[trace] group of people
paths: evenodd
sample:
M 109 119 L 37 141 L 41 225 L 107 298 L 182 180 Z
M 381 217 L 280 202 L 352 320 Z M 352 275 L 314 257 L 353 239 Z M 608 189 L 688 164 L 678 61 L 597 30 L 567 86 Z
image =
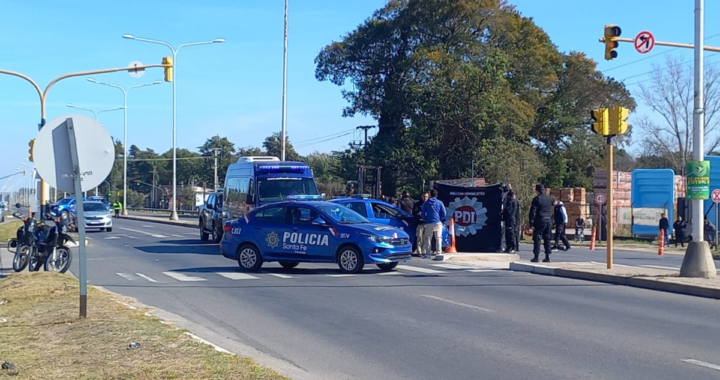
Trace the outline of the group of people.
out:
M 401 198 L 396 202 L 396 206 L 402 210 L 414 216 L 417 224 L 416 231 L 416 246 L 414 254 L 420 255 L 424 258 L 430 258 L 440 253 L 442 248 L 442 223 L 446 221 L 447 212 L 443 202 L 437 199 L 438 191 L 434 190 L 423 192 L 420 201 L 416 201 L 409 195 L 408 191 L 403 191 Z
M 685 221 L 681 215 L 679 215 L 673 225 L 675 247 L 678 247 L 678 243 L 683 248 L 685 242 L 692 241 L 692 219 L 690 219 L 689 223 Z M 712 248 L 715 248 L 715 239 L 717 232 L 717 228 L 708 218 L 704 219 L 703 234 L 706 240 Z M 663 234 L 665 238 L 664 245 L 670 245 L 670 239 L 668 231 L 669 227 L 669 221 L 666 214 L 663 213 L 659 222 L 659 229 Z
M 538 262 L 542 243 L 545 255 L 543 262 L 550 262 L 550 256 L 553 251 L 562 250 L 567 251 L 571 249 L 570 243 L 566 236 L 566 230 L 568 222 L 568 216 L 566 208 L 561 200 L 556 200 L 546 194 L 544 185 L 539 184 L 535 186 L 536 196 L 533 198 L 529 214 L 529 225 L 532 229 L 533 243 L 533 258 L 530 262 Z M 582 217 L 578 217 L 575 222 L 575 232 L 576 236 L 584 233 L 585 222 Z M 554 240 L 554 244 L 551 245 L 551 239 L 553 224 L 555 228 Z M 558 244 L 562 241 L 563 247 Z

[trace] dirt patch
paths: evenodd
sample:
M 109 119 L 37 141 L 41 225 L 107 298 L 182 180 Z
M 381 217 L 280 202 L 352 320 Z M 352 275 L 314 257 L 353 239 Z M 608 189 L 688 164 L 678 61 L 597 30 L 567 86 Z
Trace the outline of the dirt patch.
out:
M 208 345 L 194 340 L 183 331 L 146 314 L 149 310 L 140 308 L 132 309 L 116 301 L 124 298 L 88 286 L 88 319 L 78 319 L 79 282 L 74 278 L 63 274 L 39 272 L 14 274 L 0 281 L 0 362 L 11 361 L 16 368 L 0 370 L 0 378 L 25 379 L 181 379 L 185 380 L 216 379 L 255 379 L 274 380 L 287 378 L 246 358 L 220 352 Z

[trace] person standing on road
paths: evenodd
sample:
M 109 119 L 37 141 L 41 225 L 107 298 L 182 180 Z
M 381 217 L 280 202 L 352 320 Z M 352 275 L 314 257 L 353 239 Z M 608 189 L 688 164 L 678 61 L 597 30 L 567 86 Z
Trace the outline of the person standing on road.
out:
M 553 210 L 552 205 L 553 201 L 551 197 L 545 193 L 545 189 L 542 184 L 538 184 L 535 188 L 537 195 L 533 198 L 529 214 L 529 223 L 533 228 L 533 252 L 534 256 L 531 262 L 538 262 L 538 258 L 540 253 L 540 245 L 542 240 L 544 246 L 545 256 L 544 262 L 550 262 L 551 246 L 551 234 Z
M 505 206 L 503 210 L 503 218 L 505 225 L 506 248 L 505 253 L 515 253 L 517 241 L 516 237 L 517 225 L 518 221 L 516 218 L 517 214 L 518 204 L 514 193 L 511 189 L 507 194 L 507 198 Z
M 421 255 L 423 251 L 425 221 L 422 217 L 422 210 L 424 203 L 430 198 L 429 192 L 426 191 L 422 193 L 420 201 L 414 204 L 413 212 L 411 213 L 415 216 L 416 228 L 416 245 L 415 250 L 413 254 Z
M 705 239 L 709 244 L 712 249 L 716 248 L 714 246 L 715 236 L 717 232 L 716 226 L 708 219 L 706 217 L 704 224 L 704 235 Z
M 554 220 L 556 228 L 554 239 L 554 243 L 553 250 L 559 250 L 560 248 L 558 241 L 562 241 L 565 247 L 564 250 L 567 251 L 571 249 L 569 242 L 566 236 L 566 231 L 568 220 L 566 209 L 562 201 L 558 200 L 554 207 Z
M 408 191 L 404 190 L 401 197 L 397 202 L 396 206 L 407 213 L 412 215 L 413 213 L 414 204 L 414 200 L 410 197 Z
M 583 216 L 578 216 L 575 221 L 575 240 L 576 242 L 580 242 L 584 241 L 584 237 L 585 221 L 582 217 Z
M 669 245 L 669 238 L 668 233 L 669 225 L 669 221 L 665 213 L 661 213 L 661 218 L 659 222 L 659 230 L 663 232 L 664 232 L 664 240 L 665 246 Z
M 112 205 L 113 208 L 115 212 L 115 218 L 119 218 L 120 214 L 120 212 L 122 209 L 122 204 L 119 200 L 115 200 Z
M 438 191 L 434 189 L 430 193 L 430 198 L 423 205 L 421 215 L 425 222 L 423 245 L 423 258 L 429 258 L 439 253 L 442 248 L 442 223 L 446 217 L 446 210 L 444 205 L 441 201 L 437 199 Z M 436 242 L 436 251 L 431 252 L 431 243 L 434 236 Z
M 684 247 L 685 237 L 685 233 L 687 226 L 686 222 L 683 220 L 682 216 L 678 216 L 677 220 L 673 225 L 673 229 L 675 233 L 675 247 L 677 247 L 679 242 L 682 247 Z

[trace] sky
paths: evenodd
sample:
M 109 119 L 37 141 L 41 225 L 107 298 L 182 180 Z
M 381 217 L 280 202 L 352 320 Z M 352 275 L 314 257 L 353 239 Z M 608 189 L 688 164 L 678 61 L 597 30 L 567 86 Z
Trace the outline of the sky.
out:
M 157 63 L 172 52 L 165 46 L 121 38 L 126 33 L 175 45 L 224 38 L 226 43 L 184 47 L 178 53 L 175 72 L 177 91 L 177 147 L 195 150 L 213 135 L 225 136 L 239 147 L 260 146 L 266 137 L 281 129 L 284 0 L 217 0 L 202 2 L 187 0 L 150 0 L 140 3 L 79 0 L 62 2 L 47 0 L 26 1 L 0 0 L 0 69 L 18 72 L 29 76 L 43 89 L 55 78 L 68 73 L 128 66 L 130 62 Z M 692 62 L 693 50 L 657 46 L 648 54 L 638 54 L 630 43 L 620 43 L 617 60 L 604 61 L 604 46 L 599 41 L 605 24 L 616 24 L 623 29 L 622 37 L 634 38 L 639 31 L 650 31 L 658 41 L 693 43 L 694 1 L 644 0 L 643 1 L 509 0 L 525 17 L 531 17 L 562 52 L 581 51 L 598 62 L 601 72 L 625 83 L 634 95 L 649 78 L 649 71 L 670 56 Z M 314 59 L 323 47 L 347 34 L 385 4 L 387 0 L 290 0 L 289 11 L 287 97 L 287 134 L 300 154 L 340 150 L 363 137 L 354 127 L 374 123 L 366 117 L 342 118 L 342 110 L 346 105 L 339 86 L 316 80 Z M 10 174 L 18 167 L 32 169 L 27 161 L 28 141 L 35 137 L 40 117 L 39 97 L 30 84 L 16 77 L 0 75 L 0 126 L 4 159 L 0 161 L 0 177 Z M 172 148 L 172 83 L 165 83 L 131 90 L 128 95 L 128 144 L 163 152 Z M 124 106 L 121 90 L 88 82 L 86 76 L 59 81 L 47 94 L 47 121 L 69 114 L 93 115 L 89 112 L 66 107 L 70 104 L 99 111 Z M 148 69 L 140 79 L 125 72 L 89 76 L 97 80 L 126 87 L 150 83 L 163 78 L 162 69 Z M 99 119 L 113 137 L 123 140 L 123 111 L 100 112 Z M 706 45 L 720 45 L 720 24 L 705 22 Z M 720 2 L 706 1 L 706 21 L 720 14 Z M 653 111 L 640 104 L 629 120 L 645 115 L 653 117 Z M 713 53 L 707 53 L 706 64 L 720 63 Z M 22 179 L 0 180 L 6 189 Z

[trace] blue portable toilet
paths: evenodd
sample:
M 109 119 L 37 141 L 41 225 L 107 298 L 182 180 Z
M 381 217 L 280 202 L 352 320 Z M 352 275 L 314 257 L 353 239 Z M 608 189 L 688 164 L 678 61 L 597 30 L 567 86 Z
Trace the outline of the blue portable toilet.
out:
M 705 156 L 705 160 L 710 161 L 710 193 L 715 189 L 720 189 L 720 156 Z M 714 203 L 711 198 L 704 201 L 704 213 L 709 220 L 717 227 L 718 225 L 718 220 L 715 219 L 715 211 L 713 207 Z
M 673 170 L 669 169 L 637 169 L 632 171 L 632 180 L 631 201 L 633 210 L 639 208 L 660 208 L 665 209 L 670 224 L 668 233 L 672 235 L 672 227 L 674 219 L 675 179 L 675 174 Z M 640 225 L 633 223 L 632 228 L 633 235 L 650 236 L 655 236 L 660 232 L 657 224 L 652 226 L 646 225 Z

